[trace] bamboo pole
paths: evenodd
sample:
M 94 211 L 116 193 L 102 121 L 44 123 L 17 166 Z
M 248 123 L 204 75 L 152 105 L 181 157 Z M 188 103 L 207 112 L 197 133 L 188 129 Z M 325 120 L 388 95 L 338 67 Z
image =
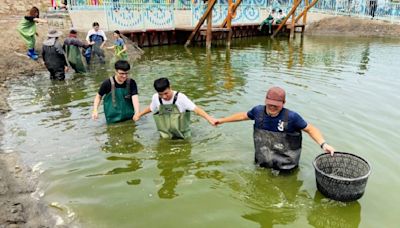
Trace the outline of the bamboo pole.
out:
M 216 4 L 216 0 L 209 0 L 208 5 L 209 3 L 209 6 L 206 11 L 200 19 L 197 24 L 195 28 L 190 35 L 184 46 L 187 47 L 191 42 L 195 35 L 200 29 L 206 19 L 214 6 Z
M 208 10 L 210 10 L 210 11 L 207 18 L 207 24 L 206 41 L 206 48 L 209 49 L 211 48 L 212 38 L 212 10 L 211 5 L 208 5 Z M 211 7 L 211 11 L 210 9 Z
M 312 3 L 308 5 L 296 18 L 295 22 L 297 23 L 298 21 L 302 16 L 307 14 L 308 10 L 314 6 L 318 1 L 319 0 L 314 0 L 311 2 Z M 308 2 L 307 0 L 305 1 Z
M 232 14 L 234 10 L 234 5 L 232 8 L 232 12 L 230 9 L 231 4 L 233 4 L 232 1 L 233 0 L 228 0 L 228 13 L 226 18 L 227 20 L 227 24 L 226 24 L 229 31 L 228 32 L 227 43 L 227 47 L 230 47 L 231 41 L 232 31 L 231 24 L 232 18 Z
M 232 14 L 233 14 L 235 13 L 237 8 L 238 8 L 242 1 L 243 0 L 237 0 L 237 1 L 234 5 L 232 10 Z M 224 20 L 220 27 L 222 27 L 222 28 L 226 26 L 227 25 L 228 15 Z M 229 4 L 228 7 L 229 9 Z
M 295 10 L 292 15 L 291 25 L 290 32 L 290 37 L 288 38 L 292 38 L 294 37 L 295 23 Z M 294 0 L 293 4 L 294 6 L 297 2 L 301 2 L 301 0 Z
M 307 10 L 304 12 L 303 21 L 303 25 L 305 25 L 307 20 Z M 306 9 L 308 8 L 309 4 L 309 0 L 305 0 Z M 297 20 L 296 21 L 297 23 Z

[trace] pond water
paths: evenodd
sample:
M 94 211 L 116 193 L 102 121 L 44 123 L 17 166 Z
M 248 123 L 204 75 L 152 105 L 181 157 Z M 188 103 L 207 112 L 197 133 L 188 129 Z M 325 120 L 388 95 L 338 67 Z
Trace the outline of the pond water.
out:
M 152 84 L 154 79 L 164 76 L 169 77 L 174 89 L 183 92 L 212 116 L 221 117 L 240 111 L 248 111 L 254 106 L 263 103 L 266 90 L 273 85 L 280 85 L 288 91 L 286 107 L 300 113 L 306 121 L 315 125 L 322 131 L 327 141 L 339 151 L 355 153 L 369 161 L 373 169 L 364 196 L 356 202 L 344 203 L 328 200 L 317 191 L 312 160 L 322 152 L 307 134 L 303 135 L 303 149 L 298 171 L 290 175 L 277 175 L 269 170 L 256 167 L 253 163 L 252 121 L 233 123 L 213 127 L 196 115 L 192 116 L 192 138 L 188 140 L 163 140 L 159 138 L 151 114 L 136 123 L 127 122 L 106 126 L 103 113 L 98 121 L 91 121 L 90 116 L 93 99 L 101 82 L 114 73 L 109 66 L 86 75 L 70 75 L 65 82 L 51 82 L 47 72 L 34 77 L 11 81 L 9 102 L 13 109 L 4 119 L 5 135 L 1 147 L 7 151 L 20 151 L 25 162 L 42 171 L 38 195 L 42 196 L 67 223 L 79 224 L 83 227 L 273 227 L 285 226 L 298 227 L 395 227 L 400 213 L 399 151 L 397 145 L 396 133 L 400 127 L 399 114 L 400 94 L 399 62 L 400 40 L 305 36 L 294 41 L 259 38 L 234 40 L 232 48 L 214 47 L 208 53 L 204 47 L 184 48 L 180 46 L 168 46 L 145 49 L 146 54 L 134 63 L 131 75 L 138 84 L 141 107 L 149 105 L 153 91 Z

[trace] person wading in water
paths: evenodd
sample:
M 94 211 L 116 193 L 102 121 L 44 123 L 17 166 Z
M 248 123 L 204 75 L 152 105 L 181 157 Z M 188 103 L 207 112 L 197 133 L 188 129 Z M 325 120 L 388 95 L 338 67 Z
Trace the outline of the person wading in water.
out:
M 104 81 L 103 82 L 94 100 L 93 107 L 92 119 L 98 119 L 98 108 L 104 95 L 104 113 L 106 118 L 107 124 L 119 122 L 124 121 L 131 119 L 135 121 L 139 120 L 139 102 L 138 91 L 137 86 L 135 80 L 128 77 L 130 66 L 129 62 L 122 60 L 120 60 L 115 63 L 115 75 Z
M 286 101 L 285 96 L 285 91 L 279 87 L 272 87 L 267 92 L 265 101 L 265 105 L 260 105 L 253 107 L 249 112 L 240 112 L 224 118 L 217 119 L 217 125 L 230 122 L 249 120 L 254 120 L 254 132 L 253 136 L 255 148 L 255 163 L 262 167 L 285 171 L 291 171 L 298 167 L 301 152 L 302 140 L 302 136 L 301 131 L 306 132 L 325 152 L 333 154 L 335 150 L 333 147 L 327 144 L 319 130 L 311 124 L 306 122 L 299 114 L 283 107 Z
M 212 125 L 215 126 L 215 119 L 207 114 L 204 110 L 197 106 L 184 94 L 180 92 L 172 90 L 168 78 L 160 78 L 154 81 L 154 87 L 157 92 L 153 95 L 151 104 L 139 114 L 139 118 L 153 111 L 153 116 L 158 130 L 162 138 L 179 139 L 185 139 L 191 137 L 190 122 L 190 113 L 192 111 L 206 120 Z

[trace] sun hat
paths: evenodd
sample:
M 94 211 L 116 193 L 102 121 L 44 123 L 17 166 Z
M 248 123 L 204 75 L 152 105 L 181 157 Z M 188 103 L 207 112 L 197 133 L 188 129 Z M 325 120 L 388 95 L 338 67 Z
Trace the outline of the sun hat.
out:
M 62 32 L 55 30 L 50 30 L 47 35 L 47 37 L 52 38 L 58 37 L 62 35 Z
M 271 87 L 268 91 L 266 95 L 266 104 L 268 105 L 272 105 L 282 107 L 285 101 L 285 92 L 282 88 L 278 87 Z

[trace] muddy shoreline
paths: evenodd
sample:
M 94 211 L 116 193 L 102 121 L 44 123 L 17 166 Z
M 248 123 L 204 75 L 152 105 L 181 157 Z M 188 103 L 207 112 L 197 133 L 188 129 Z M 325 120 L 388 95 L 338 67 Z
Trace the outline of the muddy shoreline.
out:
M 29 167 L 23 164 L 18 152 L 9 152 L 5 153 L 0 146 L 0 228 L 7 227 L 51 227 L 58 226 L 56 223 L 57 217 L 49 212 L 49 208 L 48 204 L 42 201 L 36 192 L 38 177 L 38 173 L 34 171 Z M 11 110 L 7 103 L 8 92 L 6 82 L 11 78 L 31 76 L 35 75 L 35 72 L 42 72 L 46 70 L 41 59 L 35 62 L 24 56 L 25 49 L 15 29 L 22 15 L 0 15 L 0 43 L 0 53 L 2 53 L 0 59 L 0 141 L 4 133 L 2 122 L 6 113 Z M 307 26 L 306 33 L 310 35 L 341 36 L 376 37 L 387 37 L 400 38 L 400 25 L 391 24 L 386 22 L 374 20 L 364 20 L 347 17 L 331 17 L 318 21 Z M 37 40 L 37 49 L 40 50 L 40 46 L 48 29 L 47 25 L 38 25 L 38 32 L 40 35 Z

